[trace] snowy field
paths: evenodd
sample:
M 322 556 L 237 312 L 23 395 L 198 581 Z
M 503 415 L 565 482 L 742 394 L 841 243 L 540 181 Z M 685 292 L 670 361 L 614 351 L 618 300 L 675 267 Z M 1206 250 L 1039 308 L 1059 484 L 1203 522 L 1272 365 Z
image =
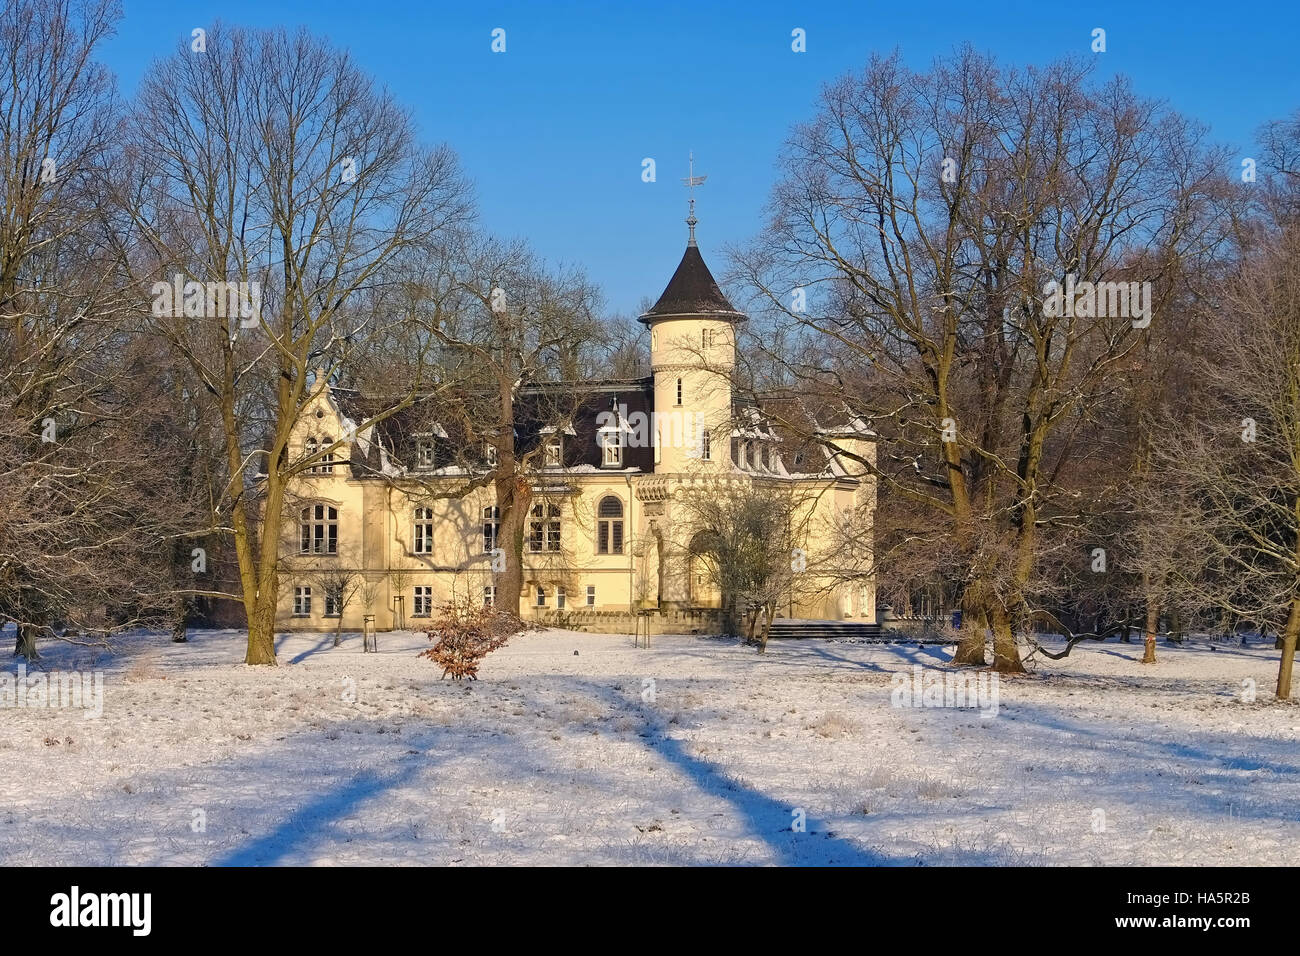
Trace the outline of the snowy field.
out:
M 651 650 L 633 648 L 631 638 L 555 631 L 525 636 L 487 658 L 477 684 L 442 682 L 433 664 L 414 655 L 428 644 L 420 634 L 380 634 L 380 653 L 364 654 L 355 635 L 335 650 L 328 635 L 282 636 L 277 669 L 244 667 L 242 634 L 207 630 L 181 646 L 153 634 L 124 638 L 112 653 L 51 643 L 43 646 L 46 668 L 104 671 L 103 716 L 89 719 L 79 710 L 12 708 L 0 715 L 0 864 L 344 865 L 349 864 L 1294 864 L 1300 843 L 1300 705 L 1271 702 L 1278 653 L 1270 647 L 1160 646 L 1157 666 L 1140 666 L 1141 644 L 1084 645 L 1064 662 L 1043 661 L 1032 676 L 1000 681 L 998 715 L 984 719 L 976 709 L 893 707 L 893 673 L 943 664 L 952 648 L 803 641 L 773 642 L 765 659 L 729 639 L 657 637 Z M 1243 680 L 1259 685 L 1255 702 L 1243 701 Z

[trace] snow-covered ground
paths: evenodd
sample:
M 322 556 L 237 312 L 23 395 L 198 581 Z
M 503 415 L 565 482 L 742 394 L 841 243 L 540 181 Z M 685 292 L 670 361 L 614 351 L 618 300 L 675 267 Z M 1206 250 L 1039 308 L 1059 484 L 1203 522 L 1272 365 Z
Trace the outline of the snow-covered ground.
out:
M 478 683 L 442 682 L 432 662 L 415 657 L 428 644 L 420 634 L 380 634 L 380 653 L 364 654 L 355 635 L 335 650 L 328 635 L 282 636 L 277 669 L 245 667 L 241 633 L 206 630 L 180 646 L 159 635 L 131 635 L 110 653 L 45 644 L 46 667 L 104 671 L 103 716 L 88 719 L 78 710 L 13 708 L 0 713 L 0 864 L 998 864 L 1294 864 L 1300 844 L 1300 705 L 1271 701 L 1278 653 L 1270 647 L 1159 646 L 1160 664 L 1140 666 L 1141 644 L 1084 645 L 1063 662 L 1042 662 L 1031 677 L 1001 680 L 996 718 L 969 708 L 895 708 L 893 673 L 943 665 L 951 648 L 808 641 L 772 643 L 766 658 L 725 638 L 662 637 L 637 650 L 629 637 L 553 631 L 525 636 L 487 658 Z M 1259 696 L 1244 701 L 1243 681 L 1254 679 Z

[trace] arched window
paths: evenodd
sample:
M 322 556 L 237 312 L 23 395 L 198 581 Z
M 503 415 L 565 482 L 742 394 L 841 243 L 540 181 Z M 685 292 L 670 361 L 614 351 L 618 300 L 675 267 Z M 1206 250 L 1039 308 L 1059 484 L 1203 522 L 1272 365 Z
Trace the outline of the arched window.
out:
M 338 513 L 335 507 L 322 504 L 314 504 L 303 508 L 300 513 L 300 554 L 334 555 L 338 554 Z
M 413 550 L 415 554 L 431 554 L 433 550 L 433 509 L 425 507 L 417 507 L 415 511 L 414 519 Z
M 624 541 L 623 506 L 621 501 L 617 496 L 609 495 L 600 500 L 597 512 L 597 554 L 623 554 Z

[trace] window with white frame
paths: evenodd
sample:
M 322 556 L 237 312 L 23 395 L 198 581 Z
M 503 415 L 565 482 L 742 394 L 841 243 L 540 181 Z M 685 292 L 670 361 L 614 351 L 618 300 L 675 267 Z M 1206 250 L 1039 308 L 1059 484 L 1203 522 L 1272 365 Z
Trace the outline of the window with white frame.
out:
M 532 510 L 532 518 L 529 531 L 529 550 L 534 553 L 549 552 L 559 552 L 561 548 L 560 506 L 555 504 L 537 504 Z
M 303 508 L 300 514 L 300 554 L 334 555 L 338 554 L 338 512 L 335 507 L 322 504 L 314 504 Z
M 314 470 L 318 473 L 325 474 L 333 473 L 333 469 L 334 455 L 332 451 L 325 451 L 334 444 L 334 440 L 327 436 L 320 439 L 320 446 L 322 453 L 320 462 Z
M 612 494 L 600 500 L 597 511 L 597 554 L 622 554 L 624 545 L 623 505 L 620 499 Z
M 485 586 L 483 590 L 483 603 L 485 607 L 491 607 L 495 605 L 495 600 L 496 590 L 495 586 Z
M 294 616 L 302 617 L 310 616 L 311 612 L 312 596 L 312 588 L 309 586 L 296 586 L 294 593 Z
M 427 617 L 431 615 L 432 609 L 432 596 L 433 590 L 431 586 L 414 586 L 413 616 L 420 617 Z
M 426 470 L 435 468 L 436 458 L 436 448 L 434 439 L 430 437 L 422 437 L 417 439 L 416 446 L 416 460 L 417 468 Z
M 563 436 L 559 433 L 550 435 L 545 439 L 544 450 L 544 467 L 561 467 L 563 459 Z
M 490 506 L 483 509 L 483 554 L 492 553 L 497 547 L 499 532 L 499 506 Z
M 342 606 L 342 589 L 336 586 L 326 587 L 324 594 L 324 611 L 323 613 L 325 617 L 337 617 L 341 616 Z
M 586 604 L 590 607 L 595 606 L 596 600 L 596 587 L 590 584 L 586 589 Z
M 620 467 L 622 463 L 623 444 L 621 431 L 611 428 L 601 432 L 603 451 L 602 464 L 607 467 Z
M 561 610 L 565 609 L 566 603 L 566 590 L 562 587 L 557 587 L 556 594 L 556 606 L 557 610 Z
M 433 509 L 425 507 L 417 507 L 414 513 L 413 550 L 414 554 L 433 554 Z
M 332 452 L 324 452 L 308 469 L 308 474 L 329 474 L 333 472 L 334 456 Z M 304 446 L 306 457 L 310 459 L 315 458 L 322 450 L 330 447 L 333 443 L 332 438 L 326 437 L 318 439 L 313 437 L 307 439 Z
M 536 607 L 546 607 L 546 595 L 544 587 L 538 586 L 536 589 Z
M 497 446 L 489 442 L 484 444 L 484 459 L 487 466 L 493 468 L 497 467 L 499 460 Z

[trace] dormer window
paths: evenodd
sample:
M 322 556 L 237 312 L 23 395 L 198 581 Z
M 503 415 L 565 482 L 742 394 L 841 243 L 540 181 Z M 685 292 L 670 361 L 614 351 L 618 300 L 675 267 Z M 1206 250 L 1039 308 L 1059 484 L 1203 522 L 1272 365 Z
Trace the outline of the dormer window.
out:
M 544 467 L 561 467 L 563 459 L 563 436 L 557 433 L 547 437 L 544 446 Z
M 423 437 L 416 440 L 416 464 L 417 468 L 426 470 L 435 468 L 436 454 L 435 443 L 433 437 Z
M 625 426 L 621 420 L 613 423 L 604 425 L 597 430 L 597 441 L 602 450 L 602 467 L 613 468 L 622 467 L 624 442 L 622 433 Z
M 603 465 L 607 467 L 622 467 L 622 444 L 620 432 L 615 431 L 606 434 L 603 446 Z
M 498 467 L 498 449 L 493 443 L 485 443 L 484 450 L 484 459 L 487 466 L 493 468 Z

